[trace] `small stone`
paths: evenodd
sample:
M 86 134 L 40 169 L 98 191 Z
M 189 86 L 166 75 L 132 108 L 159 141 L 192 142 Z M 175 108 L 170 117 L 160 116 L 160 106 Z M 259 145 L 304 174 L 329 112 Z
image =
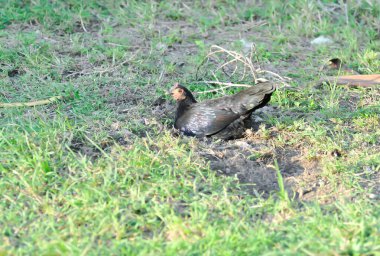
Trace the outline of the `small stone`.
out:
M 121 126 L 120 122 L 115 122 L 111 124 L 111 128 L 114 130 L 118 130 L 122 127 Z
M 316 38 L 311 41 L 311 44 L 314 45 L 328 44 L 332 44 L 333 42 L 333 40 L 327 37 L 323 36 L 320 36 Z
M 165 44 L 160 42 L 160 44 L 159 42 L 156 46 L 156 50 L 165 50 L 169 47 Z
M 374 194 L 368 194 L 368 198 L 372 199 L 376 199 L 377 196 Z
M 254 43 L 252 42 L 246 41 L 245 39 L 241 39 L 240 42 L 242 43 L 244 52 L 249 52 L 254 45 Z

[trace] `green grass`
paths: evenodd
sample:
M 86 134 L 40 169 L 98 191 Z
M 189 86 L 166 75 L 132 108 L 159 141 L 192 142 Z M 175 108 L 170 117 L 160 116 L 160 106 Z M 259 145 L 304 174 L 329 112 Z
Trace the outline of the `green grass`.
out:
M 379 188 L 380 156 L 379 131 L 380 97 L 378 89 L 367 90 L 332 86 L 312 87 L 324 73 L 319 69 L 329 58 L 340 57 L 348 66 L 366 74 L 379 73 L 380 63 L 379 15 L 380 7 L 377 1 L 348 2 L 347 9 L 342 1 L 263 1 L 253 4 L 236 1 L 155 2 L 151 1 L 84 1 L 0 1 L 0 102 L 23 102 L 63 95 L 66 99 L 54 104 L 32 108 L 0 108 L 0 255 L 318 255 L 380 255 L 380 223 Z M 173 84 L 178 81 L 198 92 L 208 89 L 196 81 L 196 70 L 212 44 L 219 44 L 234 50 L 242 49 L 239 34 L 246 40 L 257 44 L 258 59 L 265 65 L 272 65 L 279 74 L 292 78 L 293 90 L 282 89 L 275 92 L 270 104 L 277 107 L 276 112 L 268 114 L 256 135 L 272 150 L 296 150 L 305 163 L 317 162 L 320 170 L 312 180 L 295 177 L 303 188 L 316 182 L 319 194 L 307 200 L 298 199 L 288 188 L 281 161 L 269 163 L 277 174 L 279 191 L 274 190 L 269 197 L 253 196 L 237 178 L 220 175 L 198 153 L 203 144 L 192 138 L 174 137 L 169 130 L 173 117 L 154 114 L 154 103 Z M 311 47 L 309 41 L 321 35 L 332 37 L 334 45 Z M 250 22 L 254 27 L 248 32 L 240 31 L 241 27 Z M 341 152 L 341 157 L 331 156 L 335 149 Z M 199 94 L 201 99 L 219 96 Z M 252 159 L 259 159 L 264 155 L 259 152 Z M 254 26 L 257 22 L 266 22 L 261 26 Z M 219 79 L 226 79 L 222 74 L 217 74 Z

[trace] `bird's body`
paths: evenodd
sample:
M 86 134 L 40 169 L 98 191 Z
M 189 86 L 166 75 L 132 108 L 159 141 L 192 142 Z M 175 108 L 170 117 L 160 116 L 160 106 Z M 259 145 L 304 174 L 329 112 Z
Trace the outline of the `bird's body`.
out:
M 254 110 L 262 107 L 268 103 L 272 94 L 275 89 L 274 85 L 270 83 L 262 83 L 233 95 L 225 96 L 220 98 L 203 101 L 198 103 L 188 89 L 180 85 L 175 85 L 172 90 L 172 95 L 177 101 L 177 110 L 175 120 L 175 128 L 179 130 L 186 135 L 199 137 L 210 136 L 215 136 L 221 138 L 227 139 L 235 136 L 237 129 L 241 128 L 242 122 L 249 117 Z

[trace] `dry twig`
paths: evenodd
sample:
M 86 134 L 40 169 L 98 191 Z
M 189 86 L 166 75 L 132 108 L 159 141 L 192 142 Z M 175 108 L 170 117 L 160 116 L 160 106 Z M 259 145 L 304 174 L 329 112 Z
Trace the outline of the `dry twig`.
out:
M 36 106 L 49 104 L 63 98 L 63 96 L 55 96 L 48 99 L 34 101 L 22 103 L 23 102 L 9 103 L 1 103 L 0 101 L 0 108 L 20 107 L 32 107 Z
M 201 92 L 197 92 L 201 94 L 207 93 L 214 92 L 226 89 L 226 88 L 235 87 L 252 87 L 252 85 L 243 84 L 239 84 L 227 83 L 215 81 L 203 81 L 203 83 L 210 84 L 222 85 L 224 86 L 216 89 L 214 89 Z
M 84 32 L 88 33 L 88 32 L 85 26 L 82 18 L 81 15 L 79 15 L 80 21 L 82 28 L 84 31 Z
M 215 77 L 216 81 L 203 81 L 203 83 L 219 85 L 224 86 L 219 88 L 202 92 L 200 93 L 205 93 L 218 91 L 233 87 L 249 87 L 262 81 L 263 80 L 274 80 L 285 85 L 289 85 L 285 82 L 291 79 L 282 76 L 272 71 L 262 69 L 258 59 L 256 49 L 254 44 L 252 44 L 249 54 L 245 54 L 234 51 L 228 50 L 220 46 L 212 45 L 209 52 L 197 69 L 196 73 L 196 77 L 198 80 L 198 74 L 200 70 L 205 64 L 210 63 L 217 65 L 215 69 L 211 71 L 213 77 Z M 221 70 L 229 79 L 232 79 L 238 75 L 237 83 L 227 82 L 220 82 L 217 78 L 216 73 Z M 246 81 L 251 80 L 253 84 L 241 83 L 239 81 Z

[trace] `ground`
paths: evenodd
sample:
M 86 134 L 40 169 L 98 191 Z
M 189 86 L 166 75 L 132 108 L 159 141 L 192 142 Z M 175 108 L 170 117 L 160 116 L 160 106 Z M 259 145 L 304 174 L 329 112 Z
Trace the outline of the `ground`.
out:
M 350 68 L 364 74 L 380 73 L 380 4 L 376 1 L 268 1 L 209 1 L 115 1 L 107 3 L 96 1 L 81 3 L 74 1 L 8 1 L 0 10 L 0 103 L 27 102 L 62 95 L 64 100 L 37 107 L 18 107 L 0 108 L 0 209 L 0 254 L 42 254 L 211 255 L 295 255 L 376 255 L 380 253 L 380 156 L 379 129 L 380 97 L 379 88 L 357 88 L 317 83 L 323 76 L 344 73 L 323 68 L 329 59 L 339 57 Z M 213 44 L 234 51 L 244 53 L 253 44 L 256 50 L 255 61 L 263 68 L 287 78 L 287 87 L 271 76 L 264 76 L 279 86 L 268 105 L 252 115 L 253 125 L 242 138 L 228 141 L 188 138 L 179 135 L 172 129 L 175 105 L 166 92 L 176 81 L 187 86 L 202 100 L 236 92 L 236 88 L 216 93 L 201 93 L 206 90 L 218 88 L 201 81 L 218 79 L 225 82 L 239 82 L 220 73 L 212 74 L 212 65 L 201 65 Z M 310 41 L 322 35 L 331 39 L 332 43 L 316 45 Z

